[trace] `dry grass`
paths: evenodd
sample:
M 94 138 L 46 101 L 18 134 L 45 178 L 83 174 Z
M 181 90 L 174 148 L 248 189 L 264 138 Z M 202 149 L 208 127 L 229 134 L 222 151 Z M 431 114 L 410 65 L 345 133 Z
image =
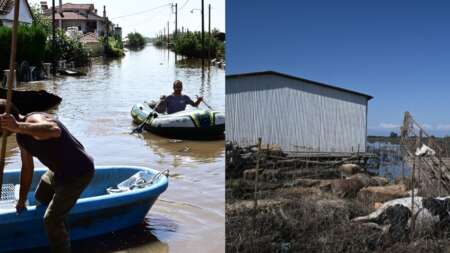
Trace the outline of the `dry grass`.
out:
M 273 190 L 271 194 L 258 201 L 258 206 L 255 210 L 253 200 L 235 200 L 230 205 L 227 198 L 226 223 L 226 242 L 227 252 L 314 252 L 322 253 L 329 252 L 449 252 L 450 243 L 447 238 L 428 235 L 417 235 L 420 237 L 413 241 L 396 242 L 377 227 L 370 224 L 363 224 L 351 222 L 352 218 L 370 213 L 372 210 L 368 208 L 358 201 L 353 199 L 340 199 L 328 193 L 323 193 L 317 188 L 290 187 Z

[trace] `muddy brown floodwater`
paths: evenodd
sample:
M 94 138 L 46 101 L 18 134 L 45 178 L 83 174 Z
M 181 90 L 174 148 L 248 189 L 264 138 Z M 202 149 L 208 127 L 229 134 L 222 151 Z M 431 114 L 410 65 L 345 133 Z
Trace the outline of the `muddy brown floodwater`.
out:
M 45 89 L 62 97 L 62 103 L 50 112 L 55 114 L 84 145 L 88 152 L 94 157 L 96 165 L 125 165 L 146 166 L 160 170 L 170 168 L 169 188 L 160 197 L 146 217 L 144 224 L 126 230 L 96 238 L 72 243 L 76 252 L 224 252 L 225 239 L 224 216 L 224 141 L 185 141 L 179 142 L 159 137 L 149 133 L 134 135 L 129 134 L 134 127 L 130 114 L 131 107 L 136 103 L 157 99 L 162 94 L 171 94 L 173 80 L 180 79 L 184 84 L 184 93 L 191 96 L 202 95 L 207 103 L 217 110 L 225 111 L 225 70 L 216 67 L 202 68 L 198 61 L 176 60 L 173 53 L 148 45 L 143 50 L 136 52 L 127 52 L 124 58 L 111 61 L 95 60 L 87 76 L 61 78 L 40 83 L 22 83 L 18 88 L 24 90 L 32 90 Z M 8 153 L 6 170 L 21 167 L 18 148 L 13 139 L 9 138 Z M 36 166 L 43 166 L 36 161 Z

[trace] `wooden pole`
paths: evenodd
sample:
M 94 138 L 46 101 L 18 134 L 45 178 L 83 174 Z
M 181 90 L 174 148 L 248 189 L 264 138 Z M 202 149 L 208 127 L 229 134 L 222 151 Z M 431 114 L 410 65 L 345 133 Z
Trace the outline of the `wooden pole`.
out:
M 56 76 L 56 53 L 55 55 L 56 49 L 56 39 L 55 14 L 55 0 L 52 0 L 52 72 L 53 76 Z
M 204 32 L 204 0 L 202 0 L 201 3 L 201 30 L 202 28 L 201 35 L 202 52 L 201 56 L 202 60 L 202 68 L 204 65 L 204 53 L 205 49 Z
M 210 56 L 211 52 L 210 54 L 211 42 L 211 4 L 209 4 L 208 9 L 209 7 L 208 22 L 208 36 L 209 34 L 208 41 L 208 59 L 212 58 Z
M 5 111 L 7 113 L 9 113 L 11 109 L 12 89 L 13 84 L 15 77 L 14 73 L 15 73 L 16 52 L 17 48 L 17 42 L 16 44 L 17 37 L 17 33 L 19 20 L 19 15 L 20 1 L 16 0 L 14 8 L 14 15 L 12 31 L 11 47 L 10 60 L 9 75 L 7 85 L 8 90 L 7 91 L 7 99 Z M 1 195 L 3 180 L 3 175 L 5 162 L 6 150 L 7 139 L 8 133 L 5 129 L 2 132 L 2 144 L 0 156 L 0 197 Z
M 415 218 L 416 216 L 414 214 L 415 196 L 415 179 L 416 161 L 416 157 L 414 154 L 413 159 L 414 159 L 413 162 L 412 174 L 411 183 L 412 187 L 411 196 L 411 214 L 412 212 L 411 221 L 411 230 L 410 239 L 413 239 L 414 235 L 415 227 Z
M 259 172 L 258 174 L 260 162 L 261 144 L 261 137 L 259 137 L 258 140 L 258 151 L 256 155 L 257 159 L 256 164 L 255 176 L 254 195 L 254 203 L 252 219 L 253 221 L 253 227 L 256 228 L 256 218 L 258 211 L 257 207 L 258 197 L 258 182 Z M 255 248 L 254 243 L 254 237 L 256 233 L 256 229 L 252 234 L 251 238 L 251 242 L 252 248 Z
M 255 211 L 257 207 L 258 193 L 258 186 L 259 168 L 260 162 L 261 144 L 261 138 L 262 137 L 258 138 L 258 149 L 256 165 L 255 177 L 254 194 L 254 205 Z
M 174 38 L 176 38 L 178 34 L 178 13 L 177 2 L 175 5 L 175 34 Z

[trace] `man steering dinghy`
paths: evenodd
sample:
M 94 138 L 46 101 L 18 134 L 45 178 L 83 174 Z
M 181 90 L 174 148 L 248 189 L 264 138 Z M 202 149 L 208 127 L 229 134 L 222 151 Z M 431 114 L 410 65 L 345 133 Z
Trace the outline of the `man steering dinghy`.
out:
M 173 84 L 173 90 L 174 90 L 172 94 L 168 96 L 161 96 L 159 101 L 153 107 L 156 112 L 161 113 L 167 112 L 167 114 L 170 114 L 186 110 L 185 109 L 188 104 L 194 107 L 198 107 L 199 104 L 203 101 L 203 97 L 198 97 L 195 102 L 188 96 L 182 94 L 183 85 L 180 80 L 176 80 Z
M 158 135 L 171 138 L 182 139 L 222 139 L 224 135 L 225 121 L 225 117 L 224 113 L 212 110 L 185 110 L 188 104 L 196 108 L 204 99 L 199 96 L 195 102 L 188 96 L 182 94 L 183 86 L 181 80 L 176 80 L 173 84 L 173 93 L 167 97 L 161 96 L 160 100 L 151 104 L 147 103 L 140 103 L 133 106 L 131 113 L 134 122 L 140 125 L 130 133 L 140 133 L 144 129 Z

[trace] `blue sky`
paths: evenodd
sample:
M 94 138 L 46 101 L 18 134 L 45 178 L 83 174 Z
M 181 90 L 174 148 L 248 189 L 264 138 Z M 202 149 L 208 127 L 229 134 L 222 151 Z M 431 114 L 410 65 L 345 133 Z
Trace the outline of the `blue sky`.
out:
M 438 135 L 450 135 L 450 1 L 439 0 L 431 1 L 402 0 L 352 1 L 287 1 L 226 0 L 227 53 L 227 74 L 267 70 L 273 70 L 366 93 L 375 97 L 369 103 L 369 134 L 386 134 L 393 130 L 397 130 L 402 121 L 403 113 L 407 110 L 432 133 Z

